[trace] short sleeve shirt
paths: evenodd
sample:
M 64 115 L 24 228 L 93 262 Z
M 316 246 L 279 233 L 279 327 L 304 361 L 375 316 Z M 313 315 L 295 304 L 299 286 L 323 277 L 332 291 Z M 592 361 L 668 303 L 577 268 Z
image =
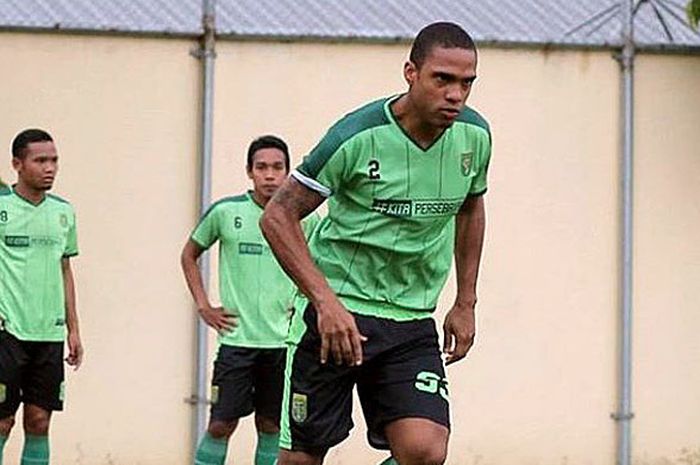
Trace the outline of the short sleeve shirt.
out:
M 259 227 L 259 221 L 264 209 L 255 202 L 250 192 L 242 195 L 224 198 L 213 204 L 204 215 L 192 234 L 191 239 L 204 249 L 211 247 L 215 242 L 219 241 L 219 287 L 223 308 L 237 316 L 237 326 L 233 331 L 219 336 L 219 342 L 228 345 L 255 348 L 280 348 L 285 346 L 291 308 L 296 286 L 280 267 Z M 314 214 L 306 218 L 302 225 L 307 236 L 318 223 L 319 217 Z
M 61 260 L 78 254 L 75 213 L 69 202 L 48 193 L 42 201 L 36 205 L 23 198 L 10 187 L 0 189 L 0 315 L 6 330 L 21 340 L 36 341 L 61 341 L 65 339 L 66 331 L 64 285 Z
M 390 106 L 399 96 L 375 101 L 349 114 L 334 125 L 291 175 L 307 187 L 329 198 L 328 213 L 313 234 L 309 246 L 315 261 L 333 289 L 347 308 L 357 313 L 403 320 L 424 317 L 434 309 L 451 267 L 454 239 L 454 218 L 467 196 L 482 195 L 487 191 L 487 174 L 491 153 L 491 137 L 489 125 L 475 110 L 465 107 L 455 122 L 427 149 L 421 148 L 407 135 L 395 119 Z

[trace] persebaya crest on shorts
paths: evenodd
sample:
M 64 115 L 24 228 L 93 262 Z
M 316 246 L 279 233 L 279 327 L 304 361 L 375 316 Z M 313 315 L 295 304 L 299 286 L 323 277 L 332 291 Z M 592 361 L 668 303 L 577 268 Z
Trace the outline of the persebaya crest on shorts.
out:
M 59 197 L 49 194 L 36 206 L 20 196 L 10 186 L 0 190 L 0 278 L 0 316 L 6 330 L 20 339 L 32 341 L 61 341 L 66 337 L 64 289 L 61 259 L 78 254 L 75 215 L 71 205 Z
M 314 259 L 334 290 L 348 308 L 358 313 L 402 319 L 421 317 L 433 309 L 448 274 L 452 258 L 454 234 L 454 217 L 467 196 L 484 194 L 487 188 L 487 170 L 491 153 L 491 139 L 488 124 L 479 114 L 466 107 L 457 120 L 428 149 L 422 149 L 406 134 L 394 118 L 390 106 L 397 96 L 372 103 L 346 116 L 333 126 L 292 175 L 307 187 L 329 197 L 328 213 L 314 233 L 309 245 Z
M 259 222 L 263 209 L 253 199 L 251 193 L 221 199 L 213 204 L 204 215 L 190 238 L 205 249 L 219 241 L 219 288 L 222 305 L 237 314 L 237 327 L 231 332 L 219 336 L 219 342 L 227 345 L 256 348 L 284 348 L 292 301 L 296 288 L 277 262 L 259 227 Z M 303 222 L 307 236 L 319 221 L 317 215 L 312 215 Z

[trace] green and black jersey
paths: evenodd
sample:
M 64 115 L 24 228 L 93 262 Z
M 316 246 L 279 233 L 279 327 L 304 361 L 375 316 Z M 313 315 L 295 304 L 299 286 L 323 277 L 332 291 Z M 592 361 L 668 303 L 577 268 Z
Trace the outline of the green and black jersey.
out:
M 255 202 L 250 192 L 242 195 L 225 198 L 213 204 L 204 215 L 192 234 L 191 239 L 206 250 L 219 240 L 219 290 L 223 307 L 237 316 L 237 326 L 233 331 L 219 336 L 219 343 L 234 346 L 256 348 L 284 348 L 289 322 L 290 311 L 296 287 L 278 264 L 259 227 L 259 221 L 264 209 Z M 304 220 L 303 226 L 307 238 L 320 219 L 315 213 Z
M 328 213 L 310 239 L 310 249 L 315 261 L 333 289 L 348 309 L 359 314 L 403 320 L 427 317 L 435 307 L 451 266 L 454 241 L 454 218 L 467 196 L 484 194 L 487 188 L 487 172 L 491 151 L 491 138 L 488 124 L 476 111 L 466 107 L 455 122 L 428 149 L 423 149 L 410 138 L 394 118 L 390 106 L 399 96 L 371 103 L 347 115 L 333 126 L 292 175 L 297 181 L 329 198 Z
M 64 341 L 66 333 L 64 287 L 61 259 L 77 255 L 76 219 L 72 206 L 66 201 L 56 196 L 47 194 L 42 202 L 36 205 L 23 198 L 10 187 L 0 189 L 0 315 L 6 330 L 22 341 Z

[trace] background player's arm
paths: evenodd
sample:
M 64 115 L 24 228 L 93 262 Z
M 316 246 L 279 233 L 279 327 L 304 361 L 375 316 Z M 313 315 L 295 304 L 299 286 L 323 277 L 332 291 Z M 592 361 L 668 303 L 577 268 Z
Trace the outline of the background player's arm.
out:
M 288 178 L 267 205 L 260 223 L 262 231 L 279 263 L 299 288 L 310 300 L 317 312 L 319 332 L 321 336 L 321 362 L 326 363 L 329 352 L 332 356 L 337 364 L 359 365 L 362 361 L 362 342 L 364 338 L 360 333 L 351 314 L 345 309 L 312 259 L 301 225 L 301 220 L 317 208 L 324 200 L 323 196 L 305 187 L 293 178 Z
M 444 327 L 444 352 L 448 354 L 447 364 L 455 362 L 465 357 L 474 342 L 475 330 L 475 321 L 474 310 L 476 303 L 476 286 L 479 266 L 483 245 L 485 226 L 485 210 L 483 196 L 469 196 L 464 202 L 456 218 L 455 249 L 455 257 L 457 280 L 457 295 L 454 305 L 445 318 Z
M 197 263 L 199 258 L 205 249 L 203 248 L 193 240 L 189 239 L 185 245 L 181 254 L 181 264 L 188 287 L 195 303 L 199 314 L 208 325 L 219 332 L 231 331 L 236 326 L 235 317 L 226 312 L 222 307 L 213 307 L 210 303 L 204 287 L 200 269 Z
M 84 350 L 81 342 L 76 303 L 76 297 L 74 279 L 70 262 L 70 258 L 64 257 L 61 261 L 64 290 L 65 306 L 65 317 L 68 333 L 67 340 L 69 353 L 65 361 L 76 369 L 80 368 L 83 358 Z

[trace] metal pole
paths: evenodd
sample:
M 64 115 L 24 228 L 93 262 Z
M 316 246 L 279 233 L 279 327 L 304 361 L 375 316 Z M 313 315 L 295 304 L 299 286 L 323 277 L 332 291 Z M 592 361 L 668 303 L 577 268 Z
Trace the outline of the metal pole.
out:
M 213 110 L 214 61 L 216 56 L 215 51 L 215 0 L 203 0 L 203 13 L 202 17 L 203 33 L 201 44 L 198 55 L 202 62 L 203 91 L 201 113 L 201 162 L 200 201 L 200 214 L 203 215 L 209 207 L 211 199 Z M 195 450 L 206 428 L 207 400 L 207 384 L 208 330 L 206 325 L 201 319 L 197 317 L 197 345 L 195 374 L 196 378 L 196 393 L 193 400 L 196 407 L 194 417 L 194 432 L 193 437 Z M 210 262 L 208 253 L 204 253 L 200 259 L 200 269 L 205 288 L 208 287 L 210 275 Z
M 623 109 L 622 160 L 623 173 L 622 190 L 622 274 L 620 371 L 618 409 L 614 416 L 618 426 L 618 444 L 617 465 L 631 465 L 631 421 L 634 415 L 631 406 L 631 366 L 632 362 L 631 345 L 632 329 L 633 253 L 633 168 L 634 74 L 635 47 L 633 34 L 634 30 L 633 18 L 634 0 L 622 0 L 623 23 L 622 32 L 622 52 L 620 58 L 622 70 L 622 105 Z

